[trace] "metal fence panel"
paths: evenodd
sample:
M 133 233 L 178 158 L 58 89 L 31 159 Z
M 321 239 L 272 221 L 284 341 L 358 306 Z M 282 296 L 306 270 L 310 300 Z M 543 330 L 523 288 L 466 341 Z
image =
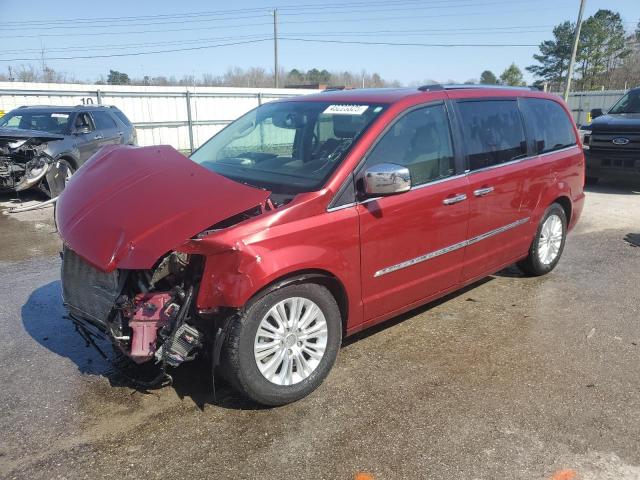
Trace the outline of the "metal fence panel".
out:
M 139 145 L 168 144 L 180 150 L 190 150 L 200 145 L 230 122 L 262 103 L 281 98 L 317 92 L 317 90 L 258 88 L 198 87 L 160 87 L 26 83 L 0 82 L 0 109 L 6 112 L 23 105 L 86 105 L 102 103 L 115 106 L 122 110 L 137 127 Z M 588 112 L 594 108 L 602 108 L 605 112 L 624 94 L 625 90 L 573 92 L 569 95 L 568 103 L 577 124 L 586 124 Z
M 113 105 L 121 109 L 136 126 L 139 145 L 167 144 L 181 150 L 189 150 L 196 148 L 229 123 L 260 104 L 277 99 L 318 92 L 315 90 L 256 88 L 198 87 L 156 87 L 132 86 L 54 84 L 0 82 L 0 109 L 6 112 L 23 105 L 57 105 L 64 106 L 102 104 Z
M 607 91 L 597 91 L 573 92 L 569 94 L 568 103 L 577 124 L 587 124 L 587 115 L 593 108 L 600 108 L 605 112 L 613 106 L 628 90 L 609 90 Z

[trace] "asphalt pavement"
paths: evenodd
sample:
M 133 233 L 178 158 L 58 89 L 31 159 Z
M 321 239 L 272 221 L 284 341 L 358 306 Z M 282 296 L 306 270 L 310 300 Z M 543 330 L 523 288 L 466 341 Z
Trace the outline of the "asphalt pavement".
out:
M 205 479 L 352 479 L 362 471 L 377 479 L 640 479 L 640 248 L 631 245 L 640 235 L 640 187 L 605 185 L 589 190 L 582 220 L 569 238 L 558 268 L 545 278 L 527 278 L 511 267 L 472 286 L 346 341 L 327 381 L 308 398 L 281 408 L 262 408 L 242 398 L 220 382 L 214 402 L 207 365 L 194 362 L 175 371 L 175 385 L 148 392 L 132 389 L 117 371 L 78 336 L 63 315 L 59 277 L 59 245 L 50 209 L 0 217 L 0 479 L 160 478 Z M 5 195 L 0 208 L 10 205 Z

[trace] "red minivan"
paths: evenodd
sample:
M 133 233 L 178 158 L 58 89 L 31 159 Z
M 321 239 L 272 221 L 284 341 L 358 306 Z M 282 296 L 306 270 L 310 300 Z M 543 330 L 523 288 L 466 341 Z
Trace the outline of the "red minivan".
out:
M 163 379 L 170 379 L 166 370 L 202 355 L 241 392 L 261 404 L 280 405 L 302 398 L 319 386 L 333 365 L 343 338 L 449 293 L 516 262 L 527 275 L 549 273 L 559 261 L 568 231 L 576 224 L 582 209 L 585 162 L 577 131 L 565 104 L 555 95 L 518 88 L 437 85 L 411 89 L 372 89 L 332 91 L 267 103 L 241 117 L 205 143 L 188 158 L 169 147 L 106 147 L 78 170 L 59 199 L 56 220 L 64 245 L 62 268 L 63 298 L 70 317 L 84 337 L 106 336 L 120 351 L 138 363 L 157 362 Z

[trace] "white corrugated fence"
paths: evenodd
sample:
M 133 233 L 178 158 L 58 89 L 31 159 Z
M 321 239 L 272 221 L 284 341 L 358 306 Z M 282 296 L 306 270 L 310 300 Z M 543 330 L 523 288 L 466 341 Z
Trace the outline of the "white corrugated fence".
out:
M 262 103 L 277 99 L 317 92 L 317 90 L 261 88 L 199 87 L 170 87 L 56 84 L 0 82 L 0 111 L 6 112 L 23 105 L 78 105 L 97 104 L 114 105 L 124 112 L 137 128 L 139 145 L 167 144 L 181 150 L 190 150 L 197 147 L 230 122 Z

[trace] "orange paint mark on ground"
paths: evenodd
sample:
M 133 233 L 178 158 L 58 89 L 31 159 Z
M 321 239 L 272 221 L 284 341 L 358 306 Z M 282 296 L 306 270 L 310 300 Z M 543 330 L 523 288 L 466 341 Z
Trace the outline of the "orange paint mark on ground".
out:
M 353 476 L 354 480 L 374 480 L 374 476 L 372 474 L 365 472 L 358 472 Z
M 552 475 L 551 480 L 578 480 L 576 471 L 571 469 L 565 469 L 557 472 Z

